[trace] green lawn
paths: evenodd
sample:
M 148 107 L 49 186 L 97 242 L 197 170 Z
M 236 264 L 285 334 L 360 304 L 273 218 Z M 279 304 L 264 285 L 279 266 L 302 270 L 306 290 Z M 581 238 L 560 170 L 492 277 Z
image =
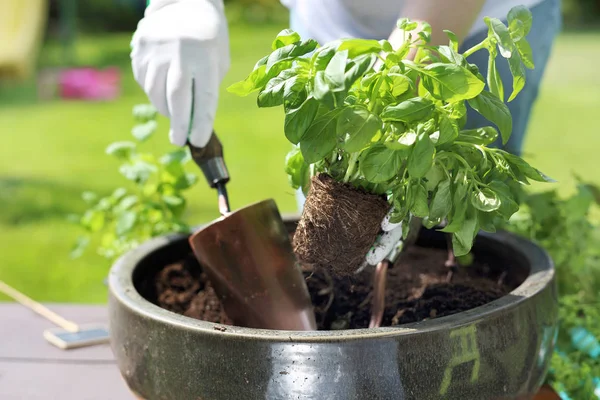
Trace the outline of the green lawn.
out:
M 122 98 L 112 103 L 54 102 L 41 103 L 32 100 L 33 88 L 30 84 L 14 87 L 0 86 L 0 124 L 3 128 L 0 150 L 0 278 L 42 301 L 104 302 L 107 290 L 102 283 L 110 264 L 92 252 L 77 260 L 72 260 L 67 256 L 79 229 L 65 221 L 66 215 L 83 209 L 80 193 L 85 190 L 108 193 L 125 182 L 118 173 L 116 161 L 104 154 L 105 146 L 115 140 L 127 140 L 132 124 L 131 107 L 146 100 L 132 79 L 128 63 L 129 35 L 114 35 L 100 38 L 81 38 L 76 49 L 80 64 L 121 66 L 124 77 Z M 559 180 L 560 190 L 571 191 L 573 172 L 600 184 L 600 173 L 592 166 L 597 163 L 595 150 L 600 144 L 593 119 L 600 109 L 600 77 L 596 73 L 595 61 L 600 62 L 600 33 L 563 34 L 556 46 L 536 108 L 526 148 L 529 160 L 545 172 Z M 224 143 L 227 161 L 233 178 L 229 186 L 233 208 L 269 197 L 274 198 L 283 212 L 294 211 L 295 201 L 283 170 L 283 159 L 289 146 L 281 132 L 282 116 L 280 110 L 257 110 L 253 96 L 241 99 L 223 91 L 215 128 Z M 257 59 L 268 51 L 271 39 L 283 26 L 267 25 L 250 27 L 235 24 L 230 31 L 233 66 L 224 86 L 245 76 Z M 189 194 L 189 223 L 196 224 L 210 220 L 217 215 L 214 193 L 201 184 Z M 160 132 L 147 146 L 160 151 L 172 148 L 167 139 L 168 122 L 161 118 Z M 60 64 L 60 51 L 50 43 L 43 51 L 42 64 L 51 66 Z

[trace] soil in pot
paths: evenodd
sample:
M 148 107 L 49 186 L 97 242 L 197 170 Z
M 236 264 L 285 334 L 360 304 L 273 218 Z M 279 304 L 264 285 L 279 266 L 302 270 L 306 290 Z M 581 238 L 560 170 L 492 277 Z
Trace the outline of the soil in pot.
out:
M 386 307 L 382 326 L 392 326 L 445 316 L 475 308 L 505 295 L 521 283 L 524 278 L 508 272 L 513 266 L 507 265 L 508 260 L 489 254 L 475 254 L 475 262 L 468 267 L 459 267 L 450 275 L 445 263 L 448 252 L 442 248 L 433 248 L 428 245 L 417 245 L 409 248 L 402 258 L 388 272 L 386 295 Z M 304 273 L 314 306 L 319 330 L 328 330 L 366 328 L 369 324 L 371 301 L 371 270 L 357 275 L 347 276 L 331 275 L 324 270 L 306 267 Z M 143 286 L 150 290 L 143 294 L 147 299 L 168 310 L 194 318 L 227 325 L 231 324 L 206 276 L 191 253 L 185 260 L 165 266 Z

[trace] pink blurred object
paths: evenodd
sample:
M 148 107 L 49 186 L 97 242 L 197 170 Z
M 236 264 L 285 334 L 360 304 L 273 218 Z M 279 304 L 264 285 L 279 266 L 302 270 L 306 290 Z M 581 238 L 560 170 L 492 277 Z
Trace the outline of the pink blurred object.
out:
M 60 72 L 58 85 L 60 98 L 67 99 L 94 100 L 112 100 L 118 97 L 120 93 L 120 70 L 114 66 L 103 70 L 99 70 L 94 68 L 77 68 L 64 70 Z

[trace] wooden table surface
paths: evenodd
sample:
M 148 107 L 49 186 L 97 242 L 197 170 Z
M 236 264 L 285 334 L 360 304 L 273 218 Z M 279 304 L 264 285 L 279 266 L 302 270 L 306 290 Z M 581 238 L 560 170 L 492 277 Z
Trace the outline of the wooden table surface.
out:
M 121 377 L 108 344 L 68 350 L 62 350 L 48 343 L 43 337 L 43 330 L 56 327 L 51 323 L 23 306 L 11 303 L 0 303 L 0 400 L 129 400 L 134 399 Z M 66 318 L 80 324 L 93 323 L 106 324 L 108 320 L 106 307 L 100 306 L 47 304 L 49 308 Z
M 135 398 L 129 391 L 121 377 L 108 344 L 68 350 L 62 350 L 48 343 L 42 336 L 45 329 L 54 327 L 51 323 L 21 305 L 9 303 L 0 303 L 0 400 L 130 400 Z M 100 306 L 49 304 L 49 308 L 66 318 L 80 324 L 95 323 L 106 324 L 108 319 L 106 307 Z M 559 400 L 558 396 L 548 388 L 544 388 L 534 400 Z

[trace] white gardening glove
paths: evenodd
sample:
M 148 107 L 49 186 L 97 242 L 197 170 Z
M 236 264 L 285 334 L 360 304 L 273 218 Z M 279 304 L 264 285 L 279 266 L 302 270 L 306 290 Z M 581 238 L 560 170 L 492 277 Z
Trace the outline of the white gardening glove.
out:
M 160 113 L 171 119 L 170 142 L 181 147 L 188 141 L 196 147 L 204 147 L 211 136 L 217 107 L 219 86 L 230 65 L 228 29 L 222 0 L 152 0 L 145 13 L 145 17 L 140 21 L 131 43 L 132 49 L 131 55 L 133 72 L 135 79 L 148 96 L 150 101 Z
M 366 265 L 376 265 L 383 260 L 401 243 L 402 235 L 402 223 L 390 223 L 390 215 L 389 213 L 384 219 L 381 225 L 383 233 L 378 236 L 375 243 L 366 256 Z

